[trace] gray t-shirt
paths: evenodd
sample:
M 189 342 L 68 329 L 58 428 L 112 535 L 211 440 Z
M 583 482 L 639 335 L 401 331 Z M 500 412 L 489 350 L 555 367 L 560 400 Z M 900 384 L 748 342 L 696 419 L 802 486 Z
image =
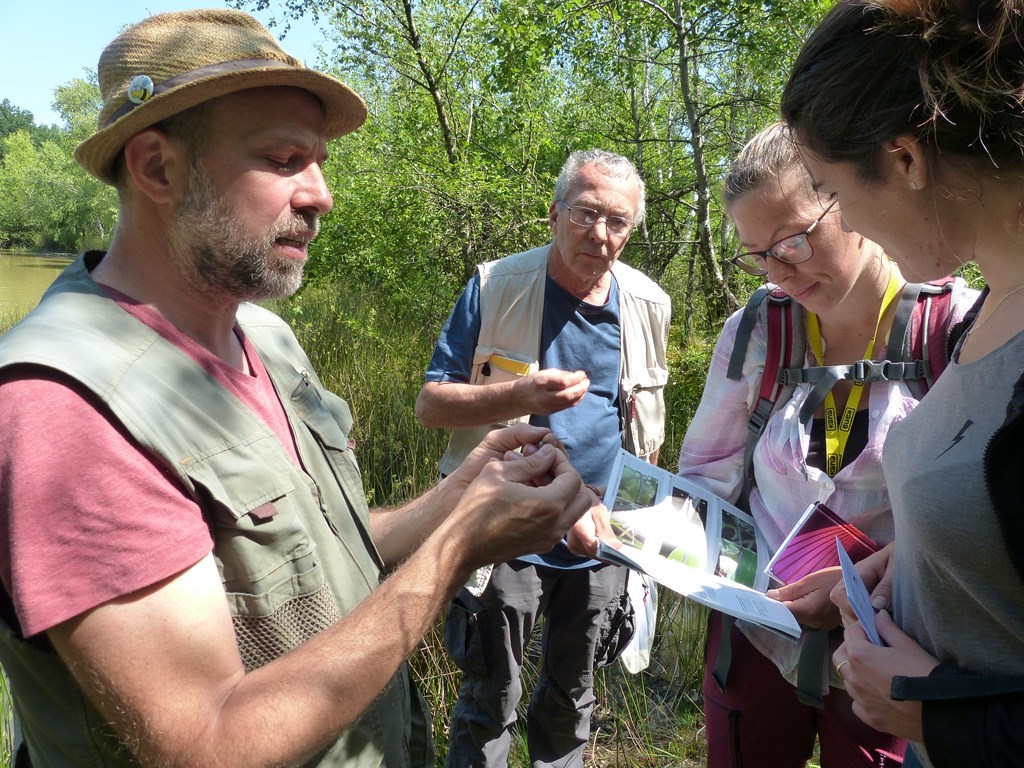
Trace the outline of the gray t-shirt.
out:
M 1006 406 L 1024 366 L 1024 333 L 980 360 L 964 364 L 952 362 L 914 412 L 890 431 L 883 452 L 884 473 L 893 505 L 897 545 L 894 591 L 894 615 L 898 625 L 933 655 L 979 673 L 1019 672 L 1024 666 L 1024 586 L 1013 566 L 984 483 L 983 455 L 994 433 L 1004 421 Z

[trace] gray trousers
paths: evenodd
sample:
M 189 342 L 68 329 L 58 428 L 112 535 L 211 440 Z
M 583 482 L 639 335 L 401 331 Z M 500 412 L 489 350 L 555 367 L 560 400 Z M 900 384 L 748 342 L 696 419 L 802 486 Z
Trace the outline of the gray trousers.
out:
M 625 591 L 626 569 L 608 565 L 593 569 L 562 570 L 519 562 L 496 565 L 489 583 L 478 601 L 464 590 L 448 608 L 445 631 L 445 647 L 465 676 L 453 711 L 446 764 L 450 768 L 506 768 L 518 703 L 523 691 L 520 677 L 526 647 L 539 617 L 544 616 L 539 676 L 527 712 L 527 741 L 532 768 L 582 768 L 584 750 L 589 739 L 590 719 L 595 702 L 593 690 L 594 670 L 613 660 L 632 635 L 632 617 Z

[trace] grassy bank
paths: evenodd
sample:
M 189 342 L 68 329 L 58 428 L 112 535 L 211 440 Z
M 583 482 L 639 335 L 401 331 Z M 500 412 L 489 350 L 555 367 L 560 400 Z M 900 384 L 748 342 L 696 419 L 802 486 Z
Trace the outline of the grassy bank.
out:
M 443 318 L 434 311 L 389 311 L 390 299 L 361 288 L 310 286 L 297 297 L 272 307 L 288 320 L 327 386 L 348 400 L 355 416 L 354 438 L 370 505 L 397 504 L 428 488 L 436 480 L 437 464 L 446 443 L 446 432 L 421 428 L 414 415 L 414 403 Z M 656 642 L 649 670 L 632 676 L 617 663 L 597 674 L 598 702 L 587 765 L 596 766 L 695 766 L 704 765 L 700 710 L 697 695 L 702 669 L 704 612 L 669 593 L 662 593 Z M 709 344 L 673 338 L 672 377 L 667 394 L 669 420 L 666 444 L 661 454 L 663 466 L 671 466 L 687 424 L 698 401 L 710 353 Z M 438 753 L 443 759 L 450 710 L 461 676 L 442 649 L 440 621 L 424 640 L 412 662 L 433 711 Z M 523 738 L 517 740 L 510 762 L 511 768 L 529 766 Z M 9 764 L 9 733 L 0 747 L 0 766 Z M 532 677 L 539 653 L 535 647 L 528 662 L 528 677 Z M 0 315 L 0 332 L 15 322 L 16 317 Z M 0 693 L 6 705 L 6 687 Z

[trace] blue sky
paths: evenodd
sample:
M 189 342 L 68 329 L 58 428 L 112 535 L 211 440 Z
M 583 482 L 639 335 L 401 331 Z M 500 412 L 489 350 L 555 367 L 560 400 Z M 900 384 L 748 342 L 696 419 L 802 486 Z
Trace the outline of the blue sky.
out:
M 224 0 L 0 0 L 0 49 L 4 63 L 0 68 L 0 101 L 6 98 L 17 107 L 31 111 L 37 124 L 60 123 L 59 116 L 51 110 L 54 88 L 72 79 L 84 76 L 84 68 L 95 68 L 102 49 L 127 24 L 136 22 L 149 15 L 167 11 L 206 7 L 228 7 Z M 317 46 L 324 43 L 324 36 L 308 19 L 293 23 L 282 44 L 288 52 L 312 66 L 317 63 Z M 281 4 L 271 1 L 271 10 L 253 14 L 265 23 L 279 14 Z M 274 32 L 281 39 L 276 27 Z

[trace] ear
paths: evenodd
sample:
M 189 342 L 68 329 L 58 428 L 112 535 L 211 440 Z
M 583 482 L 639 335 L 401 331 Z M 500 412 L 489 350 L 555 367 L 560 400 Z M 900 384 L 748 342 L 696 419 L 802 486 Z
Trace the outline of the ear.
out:
M 883 143 L 883 153 L 882 162 L 888 166 L 881 169 L 884 177 L 889 174 L 912 190 L 921 190 L 928 184 L 928 168 L 926 148 L 918 137 L 909 134 L 894 138 Z
M 152 126 L 140 132 L 129 139 L 123 150 L 127 175 L 142 194 L 159 204 L 166 204 L 176 202 L 186 182 L 189 162 L 188 152 L 182 144 L 169 138 L 166 133 Z
M 558 213 L 558 207 L 559 203 L 553 201 L 549 207 L 549 221 L 552 232 L 554 232 Z

